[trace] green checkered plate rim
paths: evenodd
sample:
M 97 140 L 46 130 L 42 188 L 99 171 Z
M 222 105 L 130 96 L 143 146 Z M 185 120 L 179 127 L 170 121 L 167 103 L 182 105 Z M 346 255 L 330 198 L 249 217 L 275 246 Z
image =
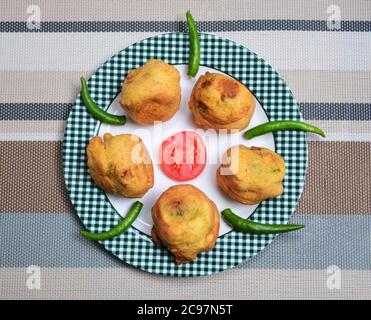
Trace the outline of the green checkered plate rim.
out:
M 211 251 L 199 254 L 196 261 L 177 266 L 173 258 L 166 250 L 155 245 L 149 236 L 132 227 L 125 233 L 115 238 L 100 242 L 106 249 L 121 260 L 133 266 L 152 273 L 174 276 L 197 276 L 210 274 L 234 267 L 257 254 L 274 239 L 276 235 L 256 235 L 232 231 L 220 237 Z M 298 106 L 290 90 L 276 71 L 262 59 L 248 49 L 232 41 L 208 34 L 200 34 L 201 48 L 201 65 L 216 69 L 235 78 L 248 87 L 263 107 L 271 120 L 303 120 Z M 111 228 L 119 222 L 121 218 L 106 198 L 105 193 L 95 185 L 90 176 L 86 162 L 86 145 L 94 135 L 99 122 L 88 114 L 79 94 L 69 115 L 64 135 L 63 152 L 64 176 L 69 195 L 77 214 L 87 229 L 92 232 L 102 232 Z M 112 57 L 100 67 L 88 81 L 88 87 L 92 97 L 99 105 L 108 108 L 120 90 L 122 82 L 130 70 L 140 66 L 150 59 L 160 59 L 170 64 L 188 64 L 189 46 L 188 33 L 171 33 L 155 36 L 133 44 Z M 250 218 L 255 222 L 277 224 L 287 223 L 295 209 L 303 188 L 307 165 L 307 141 L 305 133 L 297 131 L 283 131 L 274 133 L 276 152 L 282 156 L 286 162 L 285 191 L 280 197 L 263 201 Z

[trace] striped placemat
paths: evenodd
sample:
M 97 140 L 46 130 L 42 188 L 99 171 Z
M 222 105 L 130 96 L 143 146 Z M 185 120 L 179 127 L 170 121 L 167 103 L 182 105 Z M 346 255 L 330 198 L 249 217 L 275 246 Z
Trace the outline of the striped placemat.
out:
M 371 1 L 315 0 L 191 1 L 170 0 L 102 1 L 79 2 L 71 0 L 53 2 L 41 0 L 35 2 L 2 0 L 0 15 L 0 299 L 31 299 L 44 298 L 67 299 L 80 298 L 160 299 L 170 298 L 251 299 L 268 298 L 371 299 L 371 58 Z M 65 121 L 79 89 L 79 76 L 89 77 L 98 66 L 119 50 L 137 41 L 160 33 L 185 31 L 184 14 L 189 8 L 199 22 L 201 31 L 218 35 L 240 43 L 260 55 L 282 75 L 298 101 L 305 120 L 323 128 L 328 134 L 325 140 L 309 135 L 309 168 L 304 192 L 292 221 L 307 225 L 303 232 L 280 236 L 260 254 L 237 268 L 207 277 L 185 279 L 151 275 L 127 266 L 108 254 L 98 245 L 81 237 L 78 232 L 83 227 L 74 213 L 66 192 L 62 171 L 61 148 Z

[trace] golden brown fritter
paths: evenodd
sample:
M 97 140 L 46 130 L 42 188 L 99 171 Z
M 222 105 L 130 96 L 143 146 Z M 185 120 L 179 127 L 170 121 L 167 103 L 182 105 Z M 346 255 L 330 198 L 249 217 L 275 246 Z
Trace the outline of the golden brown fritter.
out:
M 139 137 L 129 134 L 123 134 L 115 136 L 107 133 L 104 136 L 104 141 L 98 136 L 93 137 L 90 141 L 87 147 L 87 153 L 88 165 L 92 177 L 97 185 L 107 192 L 118 193 L 125 197 L 130 198 L 142 197 L 149 189 L 153 187 L 154 181 L 153 166 L 148 152 L 145 146 Z
M 231 198 L 244 204 L 256 204 L 265 199 L 280 196 L 283 192 L 283 186 L 282 182 L 285 175 L 285 162 L 278 154 L 266 148 L 252 147 L 251 148 L 241 145 L 230 148 L 226 153 L 222 164 L 217 170 L 217 183 L 222 190 Z
M 186 184 L 172 186 L 163 193 L 152 208 L 152 217 L 153 221 L 152 236 L 153 240 L 159 245 L 167 247 L 170 252 L 175 255 L 176 263 L 181 264 L 186 262 L 195 260 L 198 253 L 211 250 L 215 243 L 218 235 L 220 220 L 218 211 L 216 206 L 202 191 L 191 185 Z
M 130 71 L 123 83 L 121 94 L 122 94 L 120 103 L 122 107 L 135 122 L 142 124 L 152 124 L 156 121 L 167 121 L 178 111 L 180 104 L 181 97 L 180 78 L 178 70 L 172 66 L 160 60 L 149 60 L 146 64 L 139 68 Z
M 224 75 L 220 74 L 206 72 L 206 74 L 200 77 L 197 81 L 192 91 L 191 97 L 188 104 L 193 114 L 195 124 L 200 127 L 206 129 L 225 129 L 230 130 L 235 129 L 240 130 L 248 126 L 255 109 L 255 100 L 253 96 L 247 88 L 237 81 Z

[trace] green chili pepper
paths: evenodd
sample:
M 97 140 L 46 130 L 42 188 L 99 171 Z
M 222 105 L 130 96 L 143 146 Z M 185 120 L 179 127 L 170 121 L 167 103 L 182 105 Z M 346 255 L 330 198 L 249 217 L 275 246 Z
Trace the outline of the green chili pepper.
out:
M 81 93 L 82 99 L 84 104 L 87 108 L 87 109 L 94 118 L 105 123 L 111 124 L 114 125 L 124 125 L 126 122 L 126 117 L 124 116 L 114 115 L 109 113 L 105 111 L 97 105 L 95 101 L 90 97 L 87 86 L 86 80 L 82 77 L 80 79 L 82 88 Z
M 265 134 L 271 132 L 283 130 L 295 130 L 311 132 L 319 135 L 325 138 L 325 132 L 319 128 L 307 123 L 299 121 L 291 120 L 281 120 L 279 121 L 273 121 L 262 124 L 248 130 L 244 133 L 244 137 L 248 139 Z
M 142 202 L 136 201 L 132 206 L 131 208 L 125 217 L 114 227 L 108 231 L 107 232 L 99 233 L 93 233 L 86 231 L 81 231 L 81 234 L 87 238 L 94 240 L 101 241 L 113 238 L 125 232 L 133 223 L 138 216 L 143 206 Z
M 244 232 L 255 234 L 269 234 L 284 233 L 297 230 L 304 228 L 304 225 L 276 224 L 262 224 L 251 221 L 240 217 L 235 214 L 229 208 L 222 211 L 221 213 L 223 217 L 228 223 L 232 225 L 233 228 L 239 231 Z
M 194 77 L 197 73 L 199 69 L 200 61 L 200 42 L 197 30 L 197 26 L 194 20 L 190 11 L 187 11 L 186 16 L 187 23 L 189 31 L 190 54 L 189 59 L 188 71 L 188 75 Z

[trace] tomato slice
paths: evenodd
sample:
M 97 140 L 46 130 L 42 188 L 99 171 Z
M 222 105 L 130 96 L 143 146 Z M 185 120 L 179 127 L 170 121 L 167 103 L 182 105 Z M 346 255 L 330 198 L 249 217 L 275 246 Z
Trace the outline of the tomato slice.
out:
M 175 134 L 163 141 L 160 152 L 160 164 L 163 171 L 170 178 L 177 181 L 186 181 L 194 179 L 201 174 L 206 164 L 206 148 L 201 138 L 197 133 L 190 131 L 183 131 Z

